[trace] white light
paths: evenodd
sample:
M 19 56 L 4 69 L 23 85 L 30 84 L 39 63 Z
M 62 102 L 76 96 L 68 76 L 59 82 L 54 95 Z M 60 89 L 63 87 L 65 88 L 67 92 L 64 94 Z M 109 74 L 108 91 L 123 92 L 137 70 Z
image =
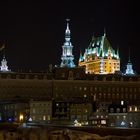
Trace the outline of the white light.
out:
M 137 113 L 138 110 L 136 106 L 135 105 L 135 110 Z
M 125 124 L 125 122 L 123 120 L 121 123 L 121 126 L 124 126 Z
M 30 123 L 32 120 L 32 118 L 29 118 Z
M 132 111 L 132 107 L 130 105 L 129 110 L 130 111 Z
M 74 126 L 81 126 L 83 124 L 79 123 L 76 119 L 74 122 Z
M 101 120 L 101 124 L 106 124 L 106 120 Z
M 121 105 L 124 105 L 124 101 L 121 101 Z
M 43 119 L 44 120 L 46 120 L 46 116 L 44 114 Z
M 76 120 L 74 120 L 74 123 L 78 123 L 78 121 Z
M 86 96 L 88 95 L 84 94 L 84 98 L 88 97 Z

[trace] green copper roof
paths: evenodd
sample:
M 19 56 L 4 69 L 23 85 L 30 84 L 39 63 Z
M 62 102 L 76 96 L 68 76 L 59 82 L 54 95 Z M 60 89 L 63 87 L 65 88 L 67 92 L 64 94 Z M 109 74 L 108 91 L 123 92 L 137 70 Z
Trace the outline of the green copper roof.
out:
M 93 36 L 91 41 L 87 49 L 85 49 L 85 52 L 83 58 L 84 61 L 84 57 L 87 55 L 90 55 L 95 54 L 99 57 L 102 57 L 107 58 L 109 55 L 110 54 L 112 58 L 117 59 L 119 59 L 119 55 L 118 51 L 115 55 L 115 51 L 112 47 L 110 43 L 105 34 L 103 36 L 99 37 L 95 37 Z M 81 61 L 83 59 L 81 59 L 82 57 L 80 56 Z

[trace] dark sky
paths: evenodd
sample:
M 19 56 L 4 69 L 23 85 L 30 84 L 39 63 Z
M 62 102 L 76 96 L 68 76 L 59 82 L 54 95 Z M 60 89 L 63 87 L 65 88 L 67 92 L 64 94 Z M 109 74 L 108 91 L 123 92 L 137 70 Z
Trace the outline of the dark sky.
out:
M 134 66 L 134 69 L 140 74 L 140 57 L 139 53 L 140 29 L 140 17 L 138 3 L 127 0 L 101 0 L 83 1 L 54 0 L 50 1 L 42 2 L 10 2 L 0 3 L 0 44 L 5 43 L 6 49 L 6 57 L 8 61 L 8 65 L 12 71 L 16 71 L 21 68 L 23 71 L 27 71 L 30 69 L 33 71 L 38 71 L 46 70 L 49 64 L 59 65 L 61 61 L 62 47 L 64 40 L 64 33 L 66 26 L 65 18 L 71 18 L 70 25 L 71 33 L 72 37 L 71 41 L 74 47 L 73 49 L 73 53 L 75 57 L 75 63 L 77 64 L 79 56 L 80 48 L 84 53 L 84 49 L 88 46 L 90 41 L 93 34 L 96 36 L 103 34 L 104 28 L 106 28 L 107 37 L 115 50 L 119 46 L 121 61 L 121 70 L 124 70 L 126 64 L 128 60 L 129 47 L 131 51 L 131 60 Z M 0 52 L 0 57 L 2 57 L 2 52 Z

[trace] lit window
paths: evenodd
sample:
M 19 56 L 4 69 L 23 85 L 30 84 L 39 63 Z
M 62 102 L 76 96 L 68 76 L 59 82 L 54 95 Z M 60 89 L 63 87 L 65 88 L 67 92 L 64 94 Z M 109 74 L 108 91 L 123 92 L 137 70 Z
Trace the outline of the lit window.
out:
M 84 98 L 88 97 L 86 96 L 88 95 L 84 94 Z
M 124 101 L 121 101 L 121 105 L 124 105 Z
M 101 120 L 101 124 L 106 124 L 106 120 Z
M 96 118 L 99 118 L 99 115 L 97 115 Z
M 137 113 L 138 110 L 136 106 L 135 105 L 135 110 Z
M 132 111 L 132 107 L 130 105 L 129 110 L 130 111 Z
M 46 120 L 46 116 L 44 114 L 43 118 L 44 122 Z
M 123 116 L 124 119 L 126 119 L 126 116 Z

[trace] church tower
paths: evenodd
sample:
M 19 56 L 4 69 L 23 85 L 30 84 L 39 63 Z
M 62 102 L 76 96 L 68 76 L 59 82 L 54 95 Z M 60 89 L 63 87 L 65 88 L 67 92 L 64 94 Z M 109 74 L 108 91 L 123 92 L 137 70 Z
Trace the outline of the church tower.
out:
M 133 72 L 132 64 L 130 60 L 130 48 L 129 50 L 129 60 L 126 67 L 126 71 L 125 71 L 124 75 L 135 75 L 134 70 Z
M 8 69 L 7 62 L 5 56 L 3 56 L 3 58 L 1 62 L 0 71 L 3 72 L 8 72 L 9 70 Z
M 11 70 L 9 70 L 7 65 L 7 61 L 5 57 L 5 45 L 3 45 L 0 49 L 0 51 L 3 51 L 3 56 L 0 67 L 0 72 L 9 72 Z
M 67 27 L 65 31 L 65 41 L 62 47 L 62 52 L 61 61 L 62 59 L 60 67 L 66 67 L 71 68 L 75 67 L 75 65 L 73 61 L 74 59 L 74 55 L 73 57 L 72 51 L 73 47 L 71 41 L 70 42 L 71 39 L 70 34 L 69 23 L 69 19 L 65 20 L 67 21 Z

